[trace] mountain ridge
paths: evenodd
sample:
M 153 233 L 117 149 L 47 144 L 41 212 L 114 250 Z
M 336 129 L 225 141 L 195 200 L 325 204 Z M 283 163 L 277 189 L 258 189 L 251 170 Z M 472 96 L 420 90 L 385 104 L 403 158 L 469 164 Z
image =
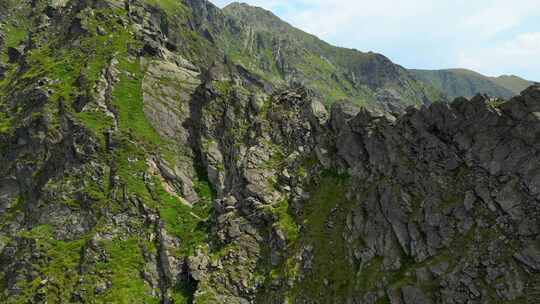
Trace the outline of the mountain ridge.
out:
M 243 23 L 253 27 L 258 31 L 268 32 L 277 36 L 291 34 L 293 40 L 305 42 L 299 47 L 311 46 L 307 49 L 314 49 L 316 54 L 331 64 L 333 63 L 339 66 L 349 66 L 355 62 L 362 62 L 367 57 L 372 56 L 376 58 L 380 55 L 382 60 L 391 61 L 383 55 L 372 52 L 362 52 L 355 49 L 338 47 L 333 46 L 317 37 L 294 27 L 266 9 L 239 2 L 232 2 L 223 8 L 224 13 Z M 468 69 L 453 68 L 455 69 L 426 70 L 418 69 L 407 69 L 410 73 L 423 83 L 427 88 L 432 87 L 446 95 L 450 100 L 462 96 L 470 98 L 477 94 L 482 93 L 501 98 L 509 98 L 516 95 L 534 83 L 515 76 L 489 77 Z M 336 48 L 350 53 L 339 58 L 359 56 L 351 61 L 327 60 L 332 57 L 328 48 Z M 443 99 L 433 90 L 430 97 L 434 101 L 439 101 Z M 366 74 L 371 78 L 376 79 L 371 72 Z M 381 82 L 374 85 L 381 87 Z M 402 68 L 398 63 L 397 67 Z
M 0 160 L 0 302 L 5 304 L 86 303 L 181 304 L 313 303 L 392 304 L 520 303 L 537 300 L 540 270 L 540 85 L 533 85 L 509 101 L 493 100 L 483 95 L 388 111 L 342 99 L 325 107 L 319 94 L 301 84 L 269 81 L 274 75 L 261 75 L 231 58 L 229 51 L 244 48 L 245 39 L 233 40 L 246 32 L 211 3 L 203 0 L 62 0 L 9 1 L 9 14 L 0 13 Z
M 527 87 L 537 82 L 527 80 L 515 75 L 502 75 L 494 77 L 489 77 L 494 80 L 493 81 L 502 86 L 516 93 L 520 93 L 522 91 Z
M 480 93 L 487 94 L 491 96 L 506 99 L 514 96 L 518 94 L 529 86 L 534 83 L 515 76 L 509 76 L 489 77 L 468 69 L 454 69 L 432 70 L 419 70 L 411 69 L 410 71 L 420 80 L 430 84 L 443 92 L 450 98 L 456 98 L 461 96 L 470 97 Z
M 317 92 L 323 97 L 330 99 L 329 103 L 341 99 L 349 99 L 364 104 L 378 101 L 383 104 L 387 103 L 393 106 L 418 104 L 423 104 L 439 100 L 439 94 L 434 90 L 419 83 L 402 67 L 393 63 L 383 55 L 371 52 L 365 53 L 352 49 L 335 47 L 310 34 L 303 32 L 280 19 L 271 12 L 263 9 L 245 4 L 233 3 L 224 8 L 223 12 L 240 25 L 237 31 L 237 40 L 243 41 L 243 47 L 230 49 L 228 52 L 233 58 L 251 68 L 272 75 L 287 82 L 300 82 Z

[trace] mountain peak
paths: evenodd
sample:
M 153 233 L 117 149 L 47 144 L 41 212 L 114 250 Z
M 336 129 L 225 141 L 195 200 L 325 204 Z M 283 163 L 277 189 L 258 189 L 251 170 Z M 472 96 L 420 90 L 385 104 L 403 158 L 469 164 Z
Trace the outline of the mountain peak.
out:
M 281 19 L 272 12 L 261 7 L 249 5 L 249 4 L 238 2 L 234 2 L 223 8 L 223 12 L 237 21 L 244 24 L 248 24 L 252 27 L 255 27 L 259 29 L 268 29 L 291 30 L 293 27 L 289 24 Z
M 260 74 L 286 82 L 304 84 L 329 104 L 342 99 L 349 99 L 359 104 L 378 103 L 387 103 L 417 105 L 440 99 L 440 95 L 415 80 L 407 71 L 380 54 L 333 46 L 313 35 L 296 28 L 265 9 L 243 3 L 235 2 L 225 7 L 222 12 L 232 20 L 235 42 L 230 42 L 231 48 L 228 53 L 243 65 L 252 68 Z
M 222 9 L 226 10 L 224 9 L 244 8 L 258 8 L 262 9 L 262 8 L 255 6 L 253 6 L 247 3 L 243 2 L 231 2 Z
M 232 2 L 223 8 L 224 12 L 226 10 L 249 10 L 253 11 L 266 12 L 271 14 L 274 15 L 272 12 L 261 7 L 248 4 L 249 3 L 239 2 Z

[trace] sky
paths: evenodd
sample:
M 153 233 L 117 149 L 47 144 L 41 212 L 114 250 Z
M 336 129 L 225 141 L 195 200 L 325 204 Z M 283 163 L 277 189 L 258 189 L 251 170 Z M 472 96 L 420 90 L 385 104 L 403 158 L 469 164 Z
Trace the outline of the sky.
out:
M 268 9 L 289 23 L 334 45 L 366 51 L 378 52 L 388 57 L 393 61 L 407 68 L 430 69 L 455 68 L 466 68 L 491 76 L 514 74 L 530 80 L 540 81 L 540 0 L 244 0 L 243 2 Z M 221 7 L 235 1 L 224 0 L 210 0 Z

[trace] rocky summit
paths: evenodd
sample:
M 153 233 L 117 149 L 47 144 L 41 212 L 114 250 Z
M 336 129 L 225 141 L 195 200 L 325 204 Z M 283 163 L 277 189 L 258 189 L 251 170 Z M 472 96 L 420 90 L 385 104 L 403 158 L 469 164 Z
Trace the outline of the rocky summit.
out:
M 334 48 L 291 28 L 266 11 L 236 4 L 222 10 L 203 0 L 1 0 L 0 13 L 0 303 L 229 303 L 320 303 L 375 304 L 540 303 L 540 85 L 533 85 L 506 102 L 483 95 L 437 103 L 437 90 L 418 83 L 410 73 L 380 55 Z

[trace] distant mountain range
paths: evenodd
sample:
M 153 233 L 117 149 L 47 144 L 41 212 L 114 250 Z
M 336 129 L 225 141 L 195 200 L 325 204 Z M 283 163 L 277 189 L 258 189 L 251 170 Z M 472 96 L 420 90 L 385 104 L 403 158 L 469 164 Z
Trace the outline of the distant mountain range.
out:
M 336 47 L 329 44 L 312 35 L 298 29 L 285 22 L 269 11 L 242 3 L 232 3 L 223 9 L 223 13 L 232 20 L 230 34 L 221 36 L 228 39 L 226 52 L 232 60 L 259 74 L 272 83 L 301 83 L 309 88 L 329 104 L 341 99 L 349 99 L 358 104 L 371 104 L 376 103 L 386 108 L 401 107 L 445 100 L 449 101 L 459 96 L 470 97 L 482 93 L 495 97 L 508 98 L 516 95 L 533 83 L 516 76 L 489 77 L 473 71 L 462 69 L 434 70 L 407 70 L 380 54 Z
M 426 70 L 414 70 L 408 70 L 419 80 L 441 91 L 450 99 L 462 96 L 467 97 L 471 97 L 479 93 L 487 94 L 494 97 L 507 98 L 517 95 L 529 86 L 534 83 L 525 79 L 512 75 L 507 75 L 496 77 L 489 77 L 473 71 L 465 69 Z

